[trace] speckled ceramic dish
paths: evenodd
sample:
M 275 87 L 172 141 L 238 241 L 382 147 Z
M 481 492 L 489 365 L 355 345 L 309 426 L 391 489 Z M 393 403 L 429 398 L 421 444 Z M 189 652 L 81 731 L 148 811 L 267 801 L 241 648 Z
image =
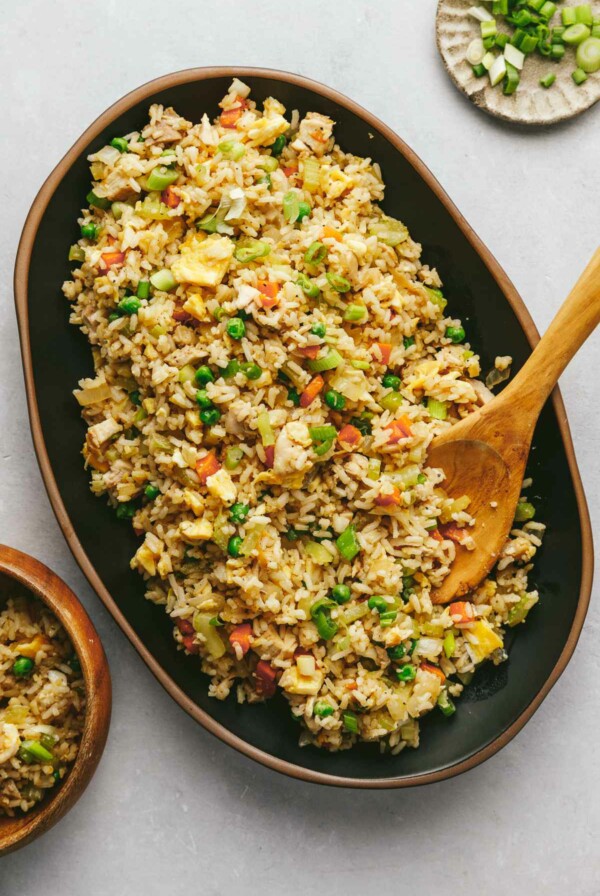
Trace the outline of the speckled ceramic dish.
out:
M 479 23 L 466 13 L 470 6 L 479 5 L 473 0 L 439 0 L 437 13 L 436 30 L 438 48 L 450 77 L 458 88 L 479 108 L 501 119 L 525 125 L 549 125 L 577 116 L 600 100 L 600 72 L 590 76 L 582 85 L 577 86 L 571 78 L 571 73 L 575 67 L 566 57 L 561 63 L 556 63 L 537 54 L 527 57 L 518 89 L 512 96 L 504 96 L 501 86 L 492 87 L 488 77 L 475 77 L 465 57 L 470 42 L 480 35 Z M 538 81 L 548 73 L 556 73 L 556 81 L 550 89 L 543 88 Z M 600 16 L 600 4 L 594 4 L 594 13 Z
M 69 308 L 59 289 L 70 273 L 67 250 L 76 238 L 76 220 L 89 187 L 89 156 L 114 136 L 135 130 L 145 120 L 150 103 L 173 105 L 181 115 L 197 121 L 204 111 L 213 116 L 234 75 L 248 83 L 257 102 L 275 96 L 289 109 L 324 113 L 336 120 L 336 137 L 345 150 L 379 161 L 386 185 L 385 211 L 402 219 L 423 247 L 423 257 L 442 274 L 445 293 L 458 316 L 469 321 L 469 332 L 487 370 L 498 354 L 512 354 L 516 374 L 539 338 L 530 316 L 506 275 L 414 152 L 381 121 L 338 92 L 299 76 L 278 71 L 229 67 L 181 71 L 144 85 L 117 102 L 89 127 L 51 174 L 35 200 L 25 226 L 17 260 L 15 286 L 29 408 L 36 450 L 50 499 L 72 551 L 99 596 L 162 685 L 189 714 L 225 742 L 271 768 L 308 781 L 355 787 L 403 787 L 439 780 L 469 769 L 494 753 L 521 729 L 565 668 L 579 636 L 589 601 L 593 560 L 591 528 L 562 402 L 556 389 L 538 421 L 529 471 L 535 482 L 536 507 L 548 528 L 536 562 L 535 583 L 543 596 L 533 621 L 512 634 L 508 662 L 483 669 L 466 689 L 452 720 L 431 712 L 423 722 L 421 747 L 392 756 L 380 754 L 376 743 L 333 754 L 298 745 L 298 729 L 281 694 L 261 706 L 212 699 L 208 695 L 207 680 L 195 662 L 178 651 L 165 610 L 144 599 L 144 581 L 129 565 L 139 541 L 130 527 L 117 524 L 113 510 L 92 495 L 80 455 L 85 427 L 71 392 L 78 379 L 92 372 L 89 348 L 81 333 L 68 324 Z

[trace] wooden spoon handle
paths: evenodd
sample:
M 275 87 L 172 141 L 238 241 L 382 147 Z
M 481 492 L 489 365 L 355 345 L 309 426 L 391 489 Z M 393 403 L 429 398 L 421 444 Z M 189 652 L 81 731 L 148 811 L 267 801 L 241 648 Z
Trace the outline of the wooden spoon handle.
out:
M 545 402 L 563 371 L 583 343 L 600 322 L 600 247 L 593 256 L 530 357 L 514 379 L 501 394 L 503 400 L 513 405 L 513 412 L 524 418 L 529 415 L 533 427 Z

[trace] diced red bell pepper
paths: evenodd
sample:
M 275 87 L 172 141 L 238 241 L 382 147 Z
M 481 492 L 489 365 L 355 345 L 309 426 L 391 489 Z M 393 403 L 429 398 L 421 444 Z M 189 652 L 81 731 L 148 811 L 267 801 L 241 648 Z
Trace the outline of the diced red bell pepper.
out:
M 229 636 L 229 640 L 232 645 L 238 645 L 241 649 L 243 656 L 250 650 L 252 634 L 252 627 L 250 623 L 242 623 L 234 627 Z
M 337 436 L 337 441 L 345 445 L 354 447 L 361 443 L 362 437 L 360 430 L 352 425 L 347 423 L 339 432 Z
M 265 456 L 265 464 L 268 469 L 272 469 L 274 465 L 275 453 L 275 445 L 271 445 L 264 448 Z
M 401 417 L 392 421 L 383 428 L 390 431 L 390 435 L 387 440 L 387 444 L 396 444 L 401 440 L 412 436 L 412 431 L 409 418 L 404 415 Z
M 194 630 L 192 623 L 189 620 L 181 618 L 177 618 L 174 620 L 176 626 L 182 634 L 186 635 L 189 634 L 193 634 Z
M 235 129 L 236 126 L 239 119 L 247 107 L 247 101 L 241 97 L 237 97 L 236 103 L 231 107 L 225 110 L 221 113 L 219 121 L 223 127 Z
M 264 697 L 272 697 L 276 690 L 276 684 L 277 670 L 265 660 L 260 660 L 256 666 L 255 675 L 255 689 L 258 694 Z
M 387 365 L 389 364 L 392 346 L 390 343 L 374 342 L 372 348 L 372 352 L 375 359 L 383 364 Z
M 300 406 L 304 408 L 308 407 L 322 390 L 325 384 L 323 377 L 320 375 L 316 375 L 307 386 L 300 396 Z
M 316 359 L 321 349 L 321 345 L 309 345 L 307 346 L 299 347 L 297 350 L 298 354 L 302 355 L 303 357 L 308 358 L 313 360 Z
M 375 504 L 381 508 L 400 506 L 403 502 L 400 490 L 394 484 L 392 492 L 386 493 L 380 493 L 375 499 Z
M 437 528 L 430 531 L 430 537 L 439 542 L 441 542 L 444 540 L 443 537 L 438 528 Z
M 474 621 L 475 616 L 472 604 L 470 602 L 462 601 L 454 602 L 449 605 L 449 610 L 452 621 L 456 624 L 466 624 Z
M 193 319 L 191 315 L 180 307 L 172 312 L 172 318 L 178 322 L 188 323 L 189 321 Z
M 437 666 L 431 664 L 425 663 L 420 663 L 420 670 L 436 675 L 440 679 L 442 683 L 445 683 L 446 677 L 442 670 Z
M 176 208 L 181 203 L 181 199 L 179 195 L 175 192 L 172 186 L 168 186 L 161 194 L 161 200 L 167 207 L 172 208 Z
M 194 654 L 199 654 L 199 646 L 195 640 L 193 635 L 185 635 L 181 638 L 185 648 L 189 653 Z
M 125 253 L 121 252 L 108 252 L 102 254 L 101 258 L 104 268 L 107 270 L 114 266 L 123 265 L 125 258 Z
M 264 309 L 269 309 L 277 305 L 279 300 L 278 295 L 279 291 L 279 287 L 277 283 L 270 281 L 263 281 L 259 280 L 257 283 L 257 287 L 260 293 L 259 302 Z
M 455 522 L 449 522 L 438 526 L 439 531 L 443 538 L 452 540 L 455 544 L 462 544 L 465 534 L 466 534 L 464 528 L 457 526 Z
M 204 457 L 200 459 L 196 462 L 195 469 L 202 484 L 206 484 L 207 478 L 213 475 L 221 469 L 221 465 L 215 456 L 214 452 L 210 452 Z
M 298 170 L 296 166 L 282 166 L 281 170 L 282 170 L 286 177 L 290 177 L 296 175 Z

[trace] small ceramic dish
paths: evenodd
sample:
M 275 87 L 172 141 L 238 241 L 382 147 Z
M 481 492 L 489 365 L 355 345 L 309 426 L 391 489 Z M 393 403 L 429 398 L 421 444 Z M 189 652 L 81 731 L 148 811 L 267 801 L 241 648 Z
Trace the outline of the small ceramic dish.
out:
M 111 711 L 111 679 L 107 660 L 98 635 L 88 615 L 75 595 L 62 580 L 44 565 L 30 556 L 0 544 L 0 598 L 24 590 L 40 600 L 52 611 L 65 628 L 80 662 L 86 689 L 86 703 L 84 727 L 77 756 L 67 775 L 40 803 L 27 813 L 14 816 L 0 816 L 0 856 L 27 844 L 52 827 L 79 799 L 92 777 L 102 755 L 108 733 Z
M 501 86 L 492 87 L 488 77 L 475 77 L 471 66 L 466 60 L 467 49 L 472 40 L 480 35 L 479 23 L 466 12 L 473 3 L 469 0 L 439 0 L 436 21 L 436 33 L 438 48 L 449 75 L 454 83 L 478 108 L 501 119 L 523 125 L 550 125 L 579 115 L 600 100 L 600 73 L 588 77 L 587 81 L 578 86 L 572 81 L 571 73 L 575 66 L 574 58 L 570 66 L 566 59 L 557 64 L 537 54 L 529 56 L 523 69 L 519 86 L 514 94 L 505 97 Z M 540 85 L 540 79 L 551 72 L 557 76 L 553 87 L 546 89 Z

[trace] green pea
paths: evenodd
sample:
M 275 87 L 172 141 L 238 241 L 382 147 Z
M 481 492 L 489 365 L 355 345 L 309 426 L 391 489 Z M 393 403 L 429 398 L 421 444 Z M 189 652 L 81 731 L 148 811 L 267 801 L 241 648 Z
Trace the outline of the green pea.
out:
M 450 326 L 446 328 L 445 333 L 446 337 L 450 339 L 454 344 L 458 344 L 464 341 L 466 335 L 463 327 L 456 327 Z
M 382 379 L 382 385 L 386 388 L 390 388 L 397 392 L 400 388 L 401 382 L 400 377 L 392 374 L 386 374 Z
M 317 322 L 310 328 L 310 333 L 316 336 L 321 338 L 325 337 L 326 333 L 326 328 L 325 324 L 321 322 Z
M 247 517 L 250 509 L 249 505 L 238 502 L 232 505 L 229 512 L 229 517 L 232 522 L 239 524 L 243 523 Z
M 98 235 L 98 226 L 94 223 L 88 223 L 81 226 L 80 231 L 83 238 L 95 240 Z
M 368 602 L 368 606 L 370 610 L 375 610 L 380 613 L 384 612 L 389 609 L 389 604 L 383 596 L 378 595 L 374 595 L 369 598 Z
M 293 387 L 288 390 L 287 397 L 295 406 L 299 406 L 300 402 L 300 393 Z
M 285 147 L 287 141 L 285 135 L 279 135 L 271 145 L 270 149 L 273 156 L 277 157 L 281 155 L 282 152 Z
M 145 496 L 150 500 L 154 500 L 160 493 L 160 491 L 158 487 L 152 484 L 149 484 L 144 491 Z
M 208 426 L 214 426 L 219 420 L 221 416 L 221 413 L 219 409 L 215 407 L 207 408 L 200 411 L 199 417 L 202 422 L 203 423 Z
M 329 390 L 325 392 L 324 399 L 327 406 L 334 410 L 341 410 L 345 407 L 346 401 L 345 397 L 342 394 L 335 390 Z
M 405 656 L 406 652 L 404 645 L 401 643 L 387 649 L 387 653 L 389 657 L 392 661 L 397 661 L 401 659 Z
M 136 296 L 127 296 L 120 301 L 117 307 L 123 314 L 131 315 L 137 313 L 137 312 L 141 306 L 141 302 Z
M 313 715 L 314 715 L 320 718 L 324 718 L 333 715 L 335 710 L 326 700 L 320 700 L 315 702 L 313 709 Z
M 227 322 L 226 329 L 228 334 L 232 339 L 240 340 L 246 335 L 246 327 L 244 321 L 239 317 L 234 317 Z
M 331 598 L 339 604 L 346 604 L 351 598 L 351 590 L 349 586 L 343 583 L 341 583 L 333 586 L 331 590 Z
M 136 505 L 132 502 L 120 502 L 116 509 L 116 518 L 123 520 L 128 520 L 132 519 L 136 512 Z
M 19 656 L 13 664 L 12 669 L 13 675 L 17 678 L 25 678 L 29 676 L 33 670 L 35 664 L 33 660 L 27 657 Z
M 263 371 L 260 366 L 252 362 L 242 362 L 240 365 L 242 371 L 246 377 L 250 380 L 255 380 L 259 379 L 262 375 Z
M 300 201 L 298 207 L 298 213 L 297 222 L 301 222 L 304 218 L 309 216 L 311 212 L 311 207 L 306 201 Z
M 237 374 L 241 369 L 240 361 L 239 363 L 236 359 L 231 359 L 228 363 L 225 368 L 222 368 L 221 372 L 221 376 L 226 379 L 231 378 Z
M 415 344 L 415 338 L 411 336 L 409 337 L 404 337 L 403 342 L 403 344 L 406 351 L 408 349 Z
M 241 537 L 236 535 L 231 537 L 228 542 L 227 549 L 228 554 L 232 557 L 239 557 L 242 544 L 243 540 Z
M 128 148 L 128 143 L 126 139 L 122 137 L 114 137 L 110 142 L 110 146 L 117 149 L 122 153 L 127 152 Z
M 134 405 L 139 407 L 141 404 L 141 400 L 140 393 L 137 389 L 129 393 L 129 397 L 131 401 Z
M 202 408 L 211 408 L 213 405 L 213 403 L 209 397 L 207 392 L 204 388 L 196 392 L 196 401 L 198 405 Z
M 195 376 L 195 380 L 197 384 L 201 385 L 205 385 L 209 382 L 214 382 L 215 378 L 210 368 L 206 365 L 201 365 L 196 371 Z
M 344 729 L 352 733 L 358 733 L 358 719 L 355 713 L 348 710 L 342 713 L 342 720 Z
M 406 664 L 397 669 L 396 672 L 397 678 L 401 681 L 406 682 L 413 681 L 416 676 L 416 667 L 410 664 Z

